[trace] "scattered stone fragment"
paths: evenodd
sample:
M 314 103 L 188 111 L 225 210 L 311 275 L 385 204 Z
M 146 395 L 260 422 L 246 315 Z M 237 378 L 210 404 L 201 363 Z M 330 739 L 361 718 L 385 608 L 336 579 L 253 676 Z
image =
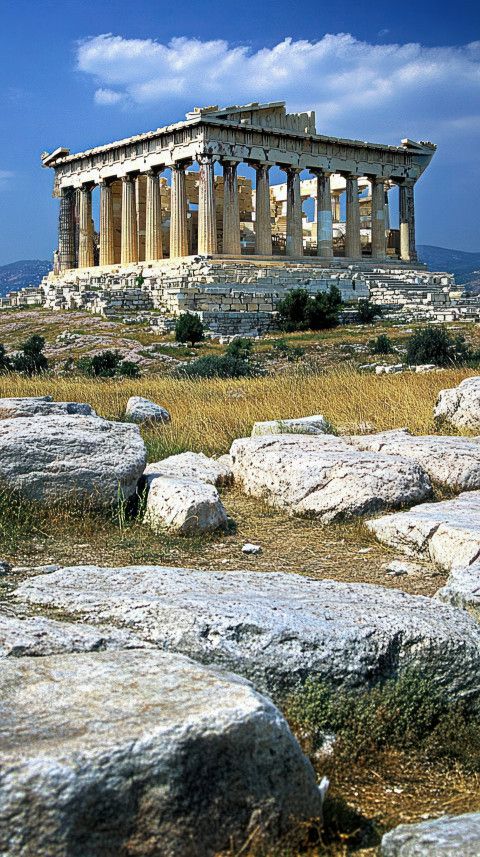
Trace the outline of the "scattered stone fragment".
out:
M 403 372 L 405 368 L 404 364 L 400 364 L 380 365 L 375 365 L 375 374 L 379 375 L 382 374 L 394 374 Z
M 133 396 L 128 399 L 125 413 L 125 417 L 137 423 L 150 422 L 170 422 L 171 417 L 168 411 L 163 407 L 146 398 L 138 396 Z
M 242 552 L 245 554 L 256 555 L 260 553 L 261 553 L 262 549 L 260 545 L 256 545 L 251 543 L 245 543 L 242 548 Z
M 327 522 L 419 502 L 429 498 L 432 489 L 429 477 L 417 462 L 398 456 L 378 454 L 358 450 L 341 438 L 328 435 L 313 437 L 302 435 L 283 435 L 236 439 L 232 444 L 231 453 L 235 481 L 240 481 L 248 494 L 265 499 L 274 506 L 288 509 L 292 514 L 306 514 Z
M 445 816 L 415 824 L 403 824 L 384 835 L 381 845 L 381 857 L 477 857 L 480 853 L 480 812 L 456 816 Z
M 0 575 L 8 574 L 12 571 L 12 567 L 10 563 L 6 561 L 2 560 L 0 562 Z
M 417 461 L 433 481 L 456 490 L 471 490 L 480 489 L 480 440 L 466 437 L 428 436 L 412 436 L 405 428 L 371 435 L 362 435 L 345 438 L 357 449 L 385 454 L 398 455 Z
M 444 587 L 441 588 L 436 594 L 437 598 L 456 607 L 462 608 L 467 610 L 480 621 L 480 560 L 468 566 L 458 566 L 453 568 Z
M 307 434 L 314 435 L 331 433 L 331 428 L 328 423 L 322 415 L 314 415 L 305 417 L 292 419 L 276 420 L 254 423 L 251 434 L 252 436 L 267 435 L 292 434 Z
M 426 373 L 434 371 L 438 371 L 439 367 L 435 364 L 420 364 L 413 367 L 416 373 Z
M 310 675 L 334 687 L 363 688 L 413 667 L 428 675 L 450 694 L 479 694 L 478 676 L 480 667 L 480 627 L 468 614 L 435 600 L 377 586 L 313 579 L 293 574 L 242 571 L 209 572 L 152 566 L 109 568 L 78 566 L 24 581 L 16 591 L 16 598 L 33 605 L 54 606 L 88 623 L 113 625 L 131 631 L 162 649 L 180 652 L 204 663 L 214 663 L 250 678 L 260 690 L 281 698 Z
M 0 853 L 7 855 L 33 854 L 37 857 L 63 857 L 75 854 L 103 857 L 126 853 L 147 854 L 160 853 L 174 857 L 211 857 L 223 850 L 242 847 L 253 827 L 264 825 L 272 839 L 300 822 L 321 816 L 322 797 L 312 768 L 276 707 L 243 680 L 169 653 L 132 651 L 14 659 L 5 662 L 0 679 L 1 786 Z
M 396 560 L 393 560 L 383 566 L 388 574 L 395 576 L 410 574 L 424 571 L 423 566 L 415 563 Z
M 57 564 L 48 564 L 50 565 L 28 566 L 17 566 L 11 569 L 14 574 L 26 573 L 37 574 L 43 574 L 50 573 L 59 569 L 61 567 Z
M 58 415 L 72 415 L 95 416 L 95 412 L 91 406 L 85 403 L 67 402 L 54 402 L 51 396 L 43 397 L 0 398 L 0 419 L 35 417 L 41 416 Z
M 160 476 L 153 476 L 150 482 L 144 520 L 156 533 L 166 529 L 173 533 L 188 535 L 213 531 L 227 524 L 227 514 L 215 487 L 209 483 L 187 478 Z
M 230 484 L 233 479 L 233 473 L 230 465 L 219 459 L 210 458 L 202 453 L 187 452 L 171 456 L 160 461 L 148 464 L 144 474 L 150 480 L 159 475 L 171 477 L 177 477 L 210 483 L 218 487 Z
M 476 430 L 480 430 L 480 376 L 475 376 L 464 380 L 455 388 L 440 391 L 434 410 L 435 419 L 439 424 L 448 423 L 458 428 L 464 428 Z
M 20 492 L 29 499 L 47 502 L 84 497 L 94 505 L 107 505 L 118 502 L 119 497 L 133 494 L 146 463 L 146 450 L 137 425 L 108 421 L 95 416 L 52 415 L 40 419 L 20 418 L 0 420 L 0 481 L 8 487 Z
M 110 649 L 123 649 L 144 648 L 149 645 L 133 634 L 116 628 L 99 628 L 88 625 L 63 622 L 39 616 L 20 618 L 0 613 L 0 657 L 46 656 L 55 654 L 96 651 Z
M 380 541 L 411 556 L 429 556 L 434 563 L 443 569 L 450 570 L 457 565 L 471 565 L 480 555 L 480 491 L 460 494 L 457 498 L 437 503 L 425 503 L 406 511 L 367 521 L 367 526 Z

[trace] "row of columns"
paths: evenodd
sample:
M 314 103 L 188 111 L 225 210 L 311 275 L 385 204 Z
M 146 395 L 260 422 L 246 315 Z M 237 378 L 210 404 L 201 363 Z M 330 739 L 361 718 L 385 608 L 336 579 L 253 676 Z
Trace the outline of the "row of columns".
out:
M 211 255 L 217 253 L 217 235 L 213 156 L 203 155 L 199 162 L 198 254 Z M 188 210 L 185 175 L 186 164 L 178 163 L 172 166 L 171 194 L 170 257 L 188 256 Z M 238 160 L 223 161 L 224 189 L 223 222 L 223 254 L 240 255 L 240 221 L 237 172 Z M 256 171 L 256 191 L 255 253 L 264 256 L 272 256 L 272 231 L 270 205 L 269 163 L 252 164 Z M 146 176 L 145 261 L 161 259 L 163 254 L 159 170 L 150 170 Z M 121 233 L 121 265 L 138 262 L 139 257 L 137 219 L 134 175 L 128 174 L 122 178 Z M 286 255 L 293 257 L 303 256 L 302 211 L 300 168 L 285 168 L 287 176 L 287 218 Z M 317 255 L 323 258 L 331 258 L 333 254 L 332 198 L 329 173 L 315 171 L 317 182 Z M 74 219 L 75 215 L 75 190 L 68 188 L 62 191 L 60 207 L 59 265 L 62 270 L 75 267 Z M 360 212 L 357 175 L 346 175 L 346 218 L 345 257 L 361 259 Z M 113 194 L 111 182 L 103 180 L 100 184 L 100 265 L 111 265 L 115 263 Z M 79 228 L 78 268 L 93 267 L 92 185 L 83 185 L 79 194 L 78 224 Z M 371 233 L 372 257 L 381 259 L 386 257 L 385 183 L 383 178 L 372 177 L 372 198 Z M 400 185 L 400 255 L 403 260 L 415 260 L 415 238 L 413 181 Z

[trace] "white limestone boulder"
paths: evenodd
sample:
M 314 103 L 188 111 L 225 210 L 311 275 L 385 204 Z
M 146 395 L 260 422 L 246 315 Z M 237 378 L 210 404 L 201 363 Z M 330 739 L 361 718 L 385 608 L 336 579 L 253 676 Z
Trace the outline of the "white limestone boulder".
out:
M 134 396 L 129 398 L 126 406 L 125 417 L 130 420 L 137 423 L 152 422 L 170 422 L 171 417 L 168 411 L 163 407 L 146 398 L 138 396 Z
M 177 477 L 155 476 L 150 479 L 144 520 L 156 533 L 163 530 L 182 535 L 192 535 L 214 531 L 226 525 L 227 514 L 214 485 L 196 480 Z
M 471 813 L 457 816 L 447 815 L 415 824 L 403 824 L 384 835 L 381 845 L 381 857 L 478 857 L 480 853 L 480 813 Z
M 412 668 L 430 677 L 449 694 L 479 694 L 480 627 L 468 614 L 430 598 L 408 595 L 402 591 L 364 584 L 352 584 L 313 579 L 293 574 L 243 571 L 212 572 L 148 566 L 101 568 L 94 566 L 74 566 L 24 581 L 16 591 L 16 598 L 25 603 L 60 609 L 67 615 L 92 624 L 109 625 L 129 631 L 164 650 L 180 652 L 196 660 L 225 667 L 252 680 L 259 689 L 281 699 L 311 675 L 332 687 L 363 688 Z
M 480 439 L 454 436 L 413 436 L 405 428 L 371 435 L 352 436 L 345 439 L 357 449 L 391 455 L 397 455 L 417 461 L 425 471 L 433 482 L 461 491 L 480 489 Z
M 444 587 L 441 588 L 436 594 L 437 598 L 456 607 L 462 608 L 467 610 L 478 620 L 480 620 L 480 561 L 477 561 L 468 566 L 457 566 L 453 568 Z
M 264 824 L 273 839 L 293 825 L 321 815 L 321 797 L 312 768 L 276 707 L 241 678 L 204 667 L 181 656 L 166 653 L 132 651 L 14 659 L 4 662 L 0 679 L 1 778 L 0 783 L 0 853 L 7 855 L 111 857 L 122 854 L 160 854 L 175 857 L 212 857 L 223 850 L 242 847 L 253 827 Z
M 108 421 L 95 416 L 51 415 L 41 419 L 15 418 L 0 420 L 0 482 L 31 499 L 46 502 L 55 502 L 81 497 L 98 506 L 116 503 L 121 495 L 128 497 L 135 492 L 137 483 L 145 468 L 146 452 L 138 427 L 134 425 Z
M 22 618 L 0 613 L 0 658 L 9 657 L 44 656 L 65 653 L 73 653 L 117 649 L 145 648 L 148 644 L 129 632 L 113 628 L 100 628 L 89 625 L 63 622 L 41 616 L 30 616 Z
M 401 551 L 410 556 L 427 556 L 442 569 L 449 570 L 458 565 L 468 566 L 480 558 L 480 491 L 461 494 L 454 499 L 435 503 L 421 504 L 407 511 L 380 517 L 367 522 L 367 527 L 382 542 Z
M 300 418 L 256 422 L 253 426 L 251 436 L 290 434 L 303 434 L 314 435 L 331 433 L 331 428 L 325 418 L 321 415 L 313 415 Z
M 439 424 L 448 423 L 460 429 L 480 430 L 480 376 L 475 376 L 462 381 L 457 387 L 440 391 L 434 410 L 434 417 Z
M 413 504 L 429 498 L 431 491 L 431 483 L 423 468 L 416 462 L 399 456 L 376 454 L 355 449 L 343 439 L 329 435 L 310 437 L 302 435 L 281 435 L 238 439 L 233 442 L 230 452 L 235 480 L 240 482 L 247 494 L 263 498 L 273 506 L 288 509 L 291 513 L 315 516 L 325 522 Z
M 195 453 L 191 451 L 168 457 L 160 461 L 148 464 L 144 474 L 149 483 L 157 476 L 177 477 L 209 483 L 218 487 L 230 484 L 233 479 L 233 473 L 229 461 L 224 461 L 227 457 L 223 455 L 222 460 L 210 458 L 202 453 Z
M 72 415 L 95 416 L 95 412 L 89 404 L 73 402 L 54 402 L 51 396 L 38 397 L 0 398 L 0 420 L 12 418 L 27 417 L 34 417 L 54 415 Z

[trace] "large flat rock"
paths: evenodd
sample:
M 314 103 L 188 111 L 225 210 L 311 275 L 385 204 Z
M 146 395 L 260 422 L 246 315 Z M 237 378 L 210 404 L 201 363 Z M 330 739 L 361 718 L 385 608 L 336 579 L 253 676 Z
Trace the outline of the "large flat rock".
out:
M 455 816 L 447 816 L 415 824 L 407 824 L 401 825 L 388 833 L 382 838 L 381 851 L 382 857 L 480 857 L 480 812 Z
M 427 555 L 435 563 L 443 569 L 450 570 L 455 566 L 468 566 L 480 557 L 480 491 L 460 494 L 457 498 L 436 503 L 425 503 L 405 512 L 384 516 L 367 522 L 367 527 L 376 535 L 379 540 L 411 556 Z
M 398 456 L 359 451 L 340 438 L 326 435 L 320 436 L 291 435 L 244 438 L 235 440 L 231 448 L 232 465 L 235 479 L 240 481 L 248 494 L 263 498 L 275 506 L 288 509 L 293 513 L 314 516 L 325 522 L 418 503 L 431 495 L 431 483 L 423 468 L 415 461 Z
M 461 429 L 480 430 L 480 375 L 463 380 L 457 387 L 440 391 L 434 411 L 435 420 L 440 424 L 446 423 Z
M 146 463 L 146 450 L 137 425 L 107 421 L 95 416 L 69 415 L 65 416 L 53 415 L 35 419 L 22 417 L 0 420 L 0 482 L 31 499 L 45 502 L 69 500 L 79 497 L 86 498 L 94 505 L 108 505 L 117 502 L 122 494 L 127 497 L 133 494 Z
M 7 657 L 46 656 L 54 654 L 137 648 L 144 648 L 149 645 L 130 632 L 114 628 L 101 628 L 93 626 L 60 621 L 40 616 L 30 616 L 23 618 L 0 613 L 0 658 Z
M 444 602 L 460 608 L 468 610 L 476 619 L 480 621 L 480 560 L 468 566 L 458 566 L 453 568 L 444 587 L 443 587 L 436 593 L 436 597 Z
M 181 535 L 194 535 L 214 531 L 227 525 L 227 514 L 214 485 L 194 479 L 156 475 L 147 477 L 149 488 L 145 511 L 144 520 L 155 532 L 160 533 L 164 530 Z
M 480 626 L 467 614 L 434 600 L 372 585 L 349 584 L 282 573 L 230 572 L 207 572 L 149 566 L 110 568 L 76 566 L 28 579 L 15 592 L 20 601 L 56 608 L 94 624 L 107 624 L 126 629 L 163 649 L 180 652 L 202 662 L 219 664 L 251 679 L 259 689 L 280 698 L 311 675 L 335 687 L 362 688 L 411 668 L 429 675 L 449 694 L 476 693 L 480 690 Z
M 406 430 L 394 430 L 372 435 L 353 436 L 347 439 L 356 449 L 392 455 L 397 455 L 417 461 L 433 481 L 459 491 L 480 489 L 480 439 L 454 436 L 413 436 Z
M 117 857 L 122 854 L 174 857 L 211 857 L 224 849 L 241 847 L 256 824 L 269 824 L 272 837 L 297 822 L 321 815 L 321 800 L 313 771 L 276 707 L 241 679 L 204 667 L 176 654 L 145 652 L 113 652 L 5 660 L 0 677 L 0 806 L 0 853 L 9 857 Z
M 269 435 L 296 434 L 320 435 L 331 433 L 331 427 L 322 415 L 314 415 L 304 417 L 255 422 L 252 428 L 251 436 Z
M 218 487 L 227 485 L 233 480 L 233 474 L 230 465 L 225 461 L 226 455 L 221 460 L 210 458 L 202 453 L 196 453 L 190 451 L 171 456 L 157 462 L 148 463 L 144 474 L 149 482 L 155 477 L 159 475 L 171 477 L 178 477 L 210 483 Z
M 83 416 L 95 415 L 95 412 L 89 404 L 73 402 L 54 402 L 51 396 L 45 396 L 43 397 L 22 397 L 0 398 L 0 419 L 23 417 L 32 417 L 56 415 L 85 415 Z

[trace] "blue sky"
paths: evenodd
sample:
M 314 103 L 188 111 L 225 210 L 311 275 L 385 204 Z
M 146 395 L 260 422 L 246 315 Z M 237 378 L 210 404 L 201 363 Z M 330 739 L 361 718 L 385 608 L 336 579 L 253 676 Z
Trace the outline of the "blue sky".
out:
M 176 121 L 193 105 L 241 103 L 285 98 L 290 109 L 316 109 L 318 132 L 396 144 L 404 136 L 436 142 L 440 146 L 431 166 L 417 187 L 417 241 L 480 252 L 480 3 L 460 0 L 455 3 L 409 0 L 397 4 L 359 0 L 295 3 L 290 0 L 211 0 L 176 2 L 157 0 L 63 0 L 0 0 L 0 265 L 20 258 L 49 258 L 56 242 L 57 203 L 51 197 L 52 174 L 40 167 L 40 152 L 62 145 L 76 151 Z

